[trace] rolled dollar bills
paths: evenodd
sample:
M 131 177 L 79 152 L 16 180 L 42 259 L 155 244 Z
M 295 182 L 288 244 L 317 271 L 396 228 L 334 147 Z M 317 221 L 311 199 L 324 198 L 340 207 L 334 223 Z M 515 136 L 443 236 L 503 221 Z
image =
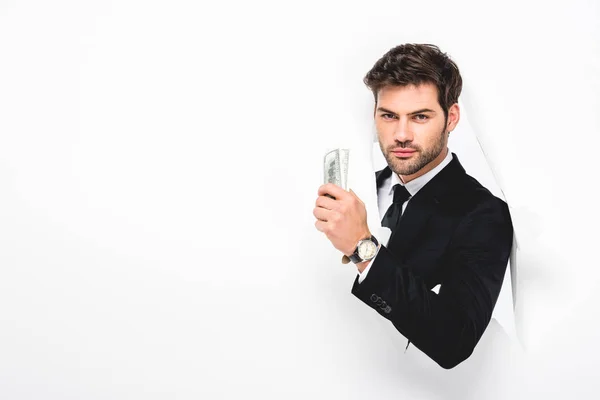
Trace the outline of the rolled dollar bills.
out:
M 347 190 L 349 155 L 349 149 L 336 149 L 326 153 L 324 160 L 324 183 L 332 183 L 343 188 L 345 190 Z

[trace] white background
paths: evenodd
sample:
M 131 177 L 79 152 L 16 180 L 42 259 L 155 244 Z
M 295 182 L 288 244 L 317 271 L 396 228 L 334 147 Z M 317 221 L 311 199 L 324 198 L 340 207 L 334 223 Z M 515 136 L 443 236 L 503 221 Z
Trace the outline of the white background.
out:
M 484 5 L 474 2 L 256 2 L 128 1 L 2 1 L 0 7 L 0 395 L 4 399 L 232 399 L 236 398 L 315 399 L 413 398 L 432 399 L 531 398 L 591 398 L 599 387 L 598 258 L 597 165 L 600 99 L 600 6 L 597 1 L 541 2 L 507 1 Z M 517 340 L 505 336 L 501 324 L 492 323 L 471 359 L 452 370 L 443 370 L 412 346 L 404 353 L 406 340 L 387 322 L 349 292 L 356 273 L 352 266 L 340 264 L 339 254 L 315 227 L 312 211 L 322 177 L 322 160 L 326 148 L 361 144 L 352 164 L 356 192 L 373 208 L 373 195 L 358 186 L 371 178 L 372 98 L 361 78 L 388 49 L 404 42 L 436 43 L 459 64 L 465 85 L 461 101 L 465 117 L 449 143 L 469 171 L 509 202 L 519 246 L 514 288 Z

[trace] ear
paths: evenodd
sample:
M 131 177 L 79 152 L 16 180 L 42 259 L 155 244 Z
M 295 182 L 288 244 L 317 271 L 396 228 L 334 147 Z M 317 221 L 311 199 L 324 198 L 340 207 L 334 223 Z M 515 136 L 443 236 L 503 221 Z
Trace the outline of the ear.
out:
M 454 130 L 458 123 L 460 119 L 460 108 L 457 102 L 449 108 L 448 112 L 448 116 L 447 125 L 446 129 L 448 132 Z

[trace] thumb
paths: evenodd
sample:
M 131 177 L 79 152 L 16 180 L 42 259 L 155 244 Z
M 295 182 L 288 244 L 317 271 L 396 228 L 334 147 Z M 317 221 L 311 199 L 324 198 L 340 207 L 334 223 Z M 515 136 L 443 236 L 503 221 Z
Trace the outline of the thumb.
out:
M 361 201 L 357 194 L 351 189 L 349 189 L 349 191 L 354 197 L 360 201 Z

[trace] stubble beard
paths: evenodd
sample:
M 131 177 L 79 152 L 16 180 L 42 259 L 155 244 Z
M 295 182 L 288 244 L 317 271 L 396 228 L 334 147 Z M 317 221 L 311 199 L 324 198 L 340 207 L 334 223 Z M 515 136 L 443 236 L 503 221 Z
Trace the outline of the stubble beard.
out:
M 445 146 L 444 139 L 445 131 L 442 131 L 435 146 L 425 151 L 418 147 L 410 146 L 412 145 L 403 146 L 395 145 L 388 150 L 385 150 L 380 140 L 379 141 L 379 145 L 388 165 L 392 171 L 399 175 L 412 175 L 416 173 L 436 158 L 443 150 Z M 391 151 L 392 148 L 398 148 L 399 146 L 416 150 L 412 157 L 409 159 L 401 159 L 394 155 Z

